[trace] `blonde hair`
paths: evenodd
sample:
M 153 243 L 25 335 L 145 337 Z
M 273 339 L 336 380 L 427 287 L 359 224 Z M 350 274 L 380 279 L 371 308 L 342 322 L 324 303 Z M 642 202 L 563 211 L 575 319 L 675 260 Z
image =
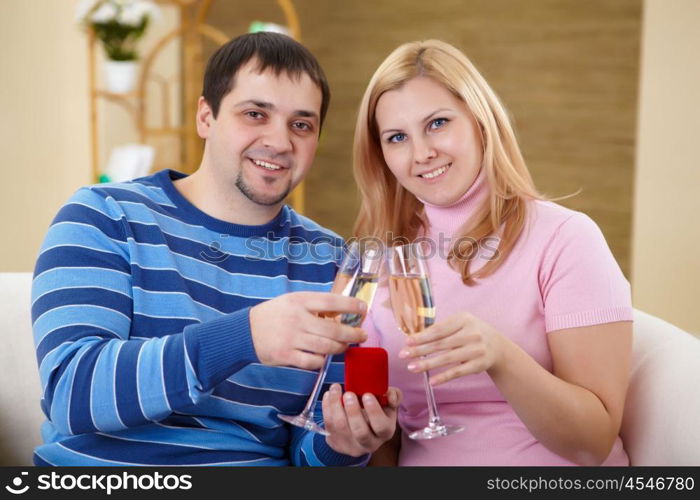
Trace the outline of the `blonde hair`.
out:
M 475 278 L 481 278 L 494 273 L 510 253 L 525 225 L 527 200 L 542 199 L 535 187 L 522 155 L 506 112 L 498 97 L 467 57 L 454 47 L 437 39 L 406 43 L 394 50 L 382 63 L 371 78 L 361 103 L 356 124 L 353 151 L 353 165 L 355 178 L 361 194 L 361 205 L 354 229 L 355 236 L 379 238 L 387 243 L 392 234 L 413 240 L 427 224 L 423 214 L 423 205 L 417 198 L 398 183 L 384 161 L 376 121 L 376 106 L 379 99 L 385 92 L 397 89 L 413 78 L 420 76 L 428 77 L 440 83 L 466 104 L 479 126 L 482 136 L 483 166 L 490 192 L 489 200 L 465 224 L 454 237 L 460 242 L 458 248 L 452 248 L 449 255 L 450 264 L 460 273 L 465 284 L 472 285 Z M 490 260 L 473 275 L 469 269 L 484 239 L 496 233 L 501 237 L 498 249 L 499 258 Z

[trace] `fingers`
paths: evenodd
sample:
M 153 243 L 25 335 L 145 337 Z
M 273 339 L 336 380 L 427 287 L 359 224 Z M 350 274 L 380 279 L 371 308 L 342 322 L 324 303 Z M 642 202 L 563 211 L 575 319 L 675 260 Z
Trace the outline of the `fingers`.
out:
M 396 409 L 399 407 L 403 397 L 402 391 L 398 388 L 394 387 L 389 387 L 387 393 L 387 397 L 390 407 Z
M 322 313 L 343 313 L 364 315 L 367 310 L 367 304 L 362 300 L 337 294 L 318 292 L 300 292 L 296 294 L 305 306 L 307 310 L 315 314 Z
M 348 426 L 354 438 L 363 449 L 371 449 L 375 438 L 365 418 L 359 401 L 357 395 L 351 392 L 346 392 L 343 396 L 343 400 Z M 376 400 L 372 395 L 372 399 Z
M 294 366 L 305 369 L 315 369 L 320 368 L 324 355 L 343 352 L 348 344 L 361 343 L 368 337 L 361 329 L 348 326 L 332 320 L 320 318 L 308 309 L 345 312 L 356 314 L 366 309 L 365 303 L 358 299 L 317 292 L 294 292 L 261 303 L 251 308 L 249 316 L 252 342 L 257 355 L 262 363 L 275 366 Z
M 465 323 L 469 322 L 470 316 L 466 313 L 452 316 L 443 321 L 437 323 L 414 335 L 409 336 L 406 343 L 410 346 L 415 346 L 440 340 L 450 336 L 466 326 Z
M 320 369 L 323 365 L 325 359 L 324 355 L 299 350 L 295 350 L 290 353 L 288 362 L 284 363 L 285 365 L 294 366 L 302 369 L 313 370 Z
M 311 353 L 323 355 L 336 354 L 343 352 L 347 349 L 348 345 L 325 337 L 314 335 L 300 335 L 296 340 L 295 344 L 296 348 Z
M 431 375 L 430 382 L 434 385 L 443 383 L 458 377 L 483 372 L 503 362 L 503 350 L 506 343 L 503 336 L 494 328 L 468 313 L 459 313 L 407 339 L 406 345 L 399 353 L 399 358 L 408 360 L 407 369 L 412 372 L 419 373 L 440 368 L 446 369 L 443 373 Z
M 342 342 L 347 344 L 352 343 L 360 343 L 366 341 L 367 335 L 363 330 L 326 319 L 320 318 L 310 315 L 304 318 L 303 330 L 307 333 L 314 335 L 331 339 L 338 342 Z
M 341 404 L 342 391 L 339 384 L 332 384 L 330 388 L 324 395 L 322 399 L 322 410 L 324 418 L 324 425 L 331 435 L 342 433 L 344 429 L 347 429 L 347 421 Z
M 326 439 L 329 445 L 334 449 L 339 452 L 350 455 L 357 456 L 362 453 L 357 447 L 352 437 L 347 420 L 346 411 L 341 402 L 342 395 L 342 391 L 339 384 L 333 384 L 329 390 L 324 395 L 322 399 L 322 409 L 325 429 L 331 434 Z
M 444 367 L 452 365 L 456 363 L 465 363 L 470 361 L 485 358 L 486 352 L 483 346 L 477 346 L 475 347 L 465 347 L 448 350 L 427 358 L 413 359 L 407 366 L 408 370 L 412 372 L 417 373 Z
M 473 360 L 473 361 L 462 363 L 436 375 L 431 376 L 429 381 L 432 386 L 439 385 L 459 377 L 476 373 L 478 373 L 484 370 L 482 360 Z
M 383 442 L 389 439 L 393 436 L 395 429 L 395 423 L 397 407 L 391 405 L 385 408 L 381 406 L 374 395 L 365 393 L 362 397 L 362 401 L 367 417 L 367 421 L 374 437 Z M 391 394 L 389 398 L 397 399 L 395 394 Z
M 408 346 L 408 345 L 401 350 L 397 356 L 401 359 L 405 359 L 414 357 L 425 356 L 439 351 L 443 351 L 448 349 L 452 349 L 461 345 L 460 340 L 454 334 L 428 343 L 418 345 Z
M 430 384 L 434 386 L 442 384 L 456 378 L 483 372 L 489 368 L 489 364 L 483 350 L 481 349 L 474 349 L 470 355 L 463 355 L 455 354 L 456 350 L 440 355 L 425 359 L 418 360 L 410 363 L 407 367 L 412 373 L 421 373 L 430 370 L 447 367 L 449 367 L 440 373 L 432 374 L 429 380 Z
M 465 348 L 472 344 L 477 346 L 480 342 L 481 338 L 478 332 L 469 333 L 462 330 L 455 333 L 451 333 L 447 336 L 442 337 L 436 340 L 418 345 L 408 345 L 400 351 L 398 357 L 402 359 L 424 356 L 443 351 L 461 348 Z
M 327 438 L 328 444 L 337 451 L 355 456 L 375 451 L 381 444 L 393 436 L 395 429 L 397 408 L 401 400 L 401 392 L 392 387 L 388 394 L 391 406 L 382 408 L 376 398 L 369 393 L 362 396 L 363 409 L 357 396 L 350 391 L 343 394 L 338 384 L 333 384 L 323 397 L 322 404 L 325 425 L 330 434 Z

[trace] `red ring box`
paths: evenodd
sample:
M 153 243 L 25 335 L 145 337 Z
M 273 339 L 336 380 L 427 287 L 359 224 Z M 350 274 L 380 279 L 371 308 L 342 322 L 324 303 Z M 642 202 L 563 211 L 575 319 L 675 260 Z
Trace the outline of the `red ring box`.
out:
M 382 406 L 388 406 L 387 392 L 388 388 L 388 355 L 385 349 L 377 347 L 350 347 L 345 353 L 345 391 L 355 393 L 362 404 L 362 396 L 366 393 L 373 393 Z

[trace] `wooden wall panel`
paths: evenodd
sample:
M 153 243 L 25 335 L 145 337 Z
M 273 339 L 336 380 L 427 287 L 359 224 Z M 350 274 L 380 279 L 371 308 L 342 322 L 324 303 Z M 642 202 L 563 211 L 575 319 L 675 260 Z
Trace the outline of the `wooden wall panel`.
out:
M 641 0 L 437 0 L 429 2 L 418 0 L 361 1 L 295 0 L 302 26 L 302 41 L 317 55 L 328 75 L 333 96 L 316 163 L 307 179 L 306 214 L 347 237 L 350 233 L 358 205 L 351 169 L 351 147 L 357 106 L 371 74 L 386 55 L 403 41 L 436 37 L 457 45 L 468 55 L 493 86 L 511 112 L 524 154 L 540 190 L 553 198 L 581 190 L 581 194 L 560 203 L 587 213 L 601 226 L 620 265 L 629 277 L 629 263 L 641 14 Z M 244 32 L 252 19 L 280 22 L 284 19 L 275 1 L 237 2 L 218 0 L 211 12 L 209 21 L 233 35 Z

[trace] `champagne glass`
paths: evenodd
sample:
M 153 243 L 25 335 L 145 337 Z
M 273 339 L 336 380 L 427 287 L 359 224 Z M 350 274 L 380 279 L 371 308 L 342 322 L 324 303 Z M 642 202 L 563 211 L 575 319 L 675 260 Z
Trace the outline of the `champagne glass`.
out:
M 416 334 L 434 323 L 435 319 L 435 311 L 426 262 L 426 253 L 423 246 L 420 242 L 402 245 L 389 248 L 387 256 L 390 276 L 389 281 L 390 298 L 394 317 L 401 331 L 407 335 Z M 429 372 L 425 371 L 423 375 L 429 414 L 429 421 L 426 427 L 409 434 L 409 438 L 416 440 L 431 439 L 456 433 L 464 430 L 462 426 L 445 425 L 439 415 L 432 387 L 429 382 Z
M 368 311 L 372 303 L 378 282 L 378 276 L 382 261 L 382 248 L 373 242 L 361 245 L 356 240 L 349 244 L 343 260 L 336 275 L 331 292 L 358 298 L 366 302 Z M 330 435 L 326 429 L 315 421 L 314 413 L 325 377 L 331 362 L 332 355 L 326 355 L 323 365 L 319 373 L 309 398 L 302 412 L 296 416 L 284 415 L 277 415 L 282 420 L 291 424 L 326 436 Z M 355 327 L 360 325 L 364 318 L 364 314 L 351 314 L 325 313 L 321 316 L 328 318 L 334 318 L 344 324 Z

